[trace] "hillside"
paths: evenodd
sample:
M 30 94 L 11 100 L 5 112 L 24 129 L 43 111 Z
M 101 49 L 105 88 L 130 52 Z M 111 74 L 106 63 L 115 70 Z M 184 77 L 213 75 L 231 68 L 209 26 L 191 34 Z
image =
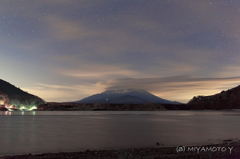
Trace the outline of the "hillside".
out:
M 29 109 L 39 106 L 37 105 L 45 104 L 46 102 L 40 98 L 31 94 L 27 93 L 11 84 L 5 81 L 0 79 L 0 105 L 13 106 L 17 109 L 24 108 Z
M 216 110 L 223 109 L 240 109 L 240 86 L 237 86 L 237 87 L 230 89 L 226 91 L 221 91 L 223 92 L 210 96 L 203 96 L 193 97 L 187 104 L 189 109 L 212 109 Z

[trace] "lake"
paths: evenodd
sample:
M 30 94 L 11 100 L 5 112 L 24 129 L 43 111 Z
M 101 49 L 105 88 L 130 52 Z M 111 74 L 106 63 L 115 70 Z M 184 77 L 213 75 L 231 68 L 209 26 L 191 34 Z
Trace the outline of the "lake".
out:
M 158 142 L 164 146 L 191 145 L 197 145 L 213 143 L 219 143 L 226 139 L 239 137 L 240 127 L 240 112 L 234 111 L 42 111 L 24 112 L 18 111 L 10 112 L 1 110 L 0 115 L 1 126 L 0 124 L 0 155 L 7 155 L 31 153 L 53 152 L 90 150 L 95 149 L 109 149 L 132 148 L 157 147 L 156 143 Z

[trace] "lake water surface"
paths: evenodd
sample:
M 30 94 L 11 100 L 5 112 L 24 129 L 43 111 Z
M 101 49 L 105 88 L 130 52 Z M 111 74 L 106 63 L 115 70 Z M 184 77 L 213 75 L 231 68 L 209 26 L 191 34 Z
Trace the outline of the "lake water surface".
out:
M 6 155 L 32 153 L 71 151 L 79 151 L 89 149 L 110 149 L 129 148 L 156 147 L 157 142 L 166 146 L 189 145 L 197 145 L 209 143 L 218 143 L 226 139 L 239 137 L 240 127 L 240 112 L 230 111 L 141 111 L 55 111 L 47 111 L 25 112 L 16 111 L 14 112 L 2 111 L 0 114 L 0 155 Z

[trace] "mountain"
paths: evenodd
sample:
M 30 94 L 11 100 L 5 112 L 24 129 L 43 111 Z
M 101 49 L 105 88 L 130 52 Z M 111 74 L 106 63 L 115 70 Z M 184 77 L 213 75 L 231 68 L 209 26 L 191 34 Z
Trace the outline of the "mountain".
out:
M 38 97 L 23 91 L 19 88 L 18 88 L 11 84 L 5 81 L 0 79 L 0 105 L 5 105 L 8 107 L 12 107 L 12 106 L 17 109 L 26 109 L 30 110 L 35 108 L 36 109 L 38 105 L 45 104 L 46 102 L 42 99 Z
M 236 87 L 228 90 L 227 91 L 223 91 L 220 93 L 214 95 L 208 96 L 203 96 L 193 97 L 187 104 L 190 109 L 240 109 L 240 85 Z
M 111 103 L 114 104 L 126 104 L 128 103 L 141 104 L 149 102 L 141 98 L 129 95 L 124 95 L 126 96 L 122 96 L 118 98 L 111 100 Z
M 150 102 L 154 103 L 169 104 L 173 104 L 173 102 L 158 97 L 142 89 L 124 89 L 120 90 L 108 90 L 102 93 L 93 95 L 76 102 L 77 103 L 102 103 L 121 104 L 129 103 L 136 104 L 140 104 Z

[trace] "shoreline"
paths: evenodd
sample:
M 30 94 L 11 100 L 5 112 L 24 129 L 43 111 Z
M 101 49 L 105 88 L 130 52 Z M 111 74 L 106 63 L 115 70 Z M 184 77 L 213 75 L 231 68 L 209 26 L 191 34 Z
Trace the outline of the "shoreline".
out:
M 219 144 L 204 145 L 198 146 L 185 146 L 185 151 L 183 152 L 181 151 L 183 147 L 163 147 L 159 146 L 159 148 L 149 148 L 151 147 L 143 148 L 120 149 L 108 150 L 90 150 L 75 152 L 68 152 L 48 153 L 32 154 L 28 154 L 9 156 L 0 156 L 0 159 L 53 159 L 75 158 L 92 159 L 96 158 L 101 159 L 105 159 L 109 158 L 110 159 L 114 158 L 118 159 L 122 158 L 123 159 L 136 159 L 140 158 L 145 159 L 157 159 L 166 158 L 170 159 L 179 158 L 192 158 L 190 159 L 199 158 L 218 158 L 222 159 L 229 158 L 240 158 L 240 141 L 238 140 L 235 141 L 231 139 L 229 140 L 223 140 L 223 143 Z

